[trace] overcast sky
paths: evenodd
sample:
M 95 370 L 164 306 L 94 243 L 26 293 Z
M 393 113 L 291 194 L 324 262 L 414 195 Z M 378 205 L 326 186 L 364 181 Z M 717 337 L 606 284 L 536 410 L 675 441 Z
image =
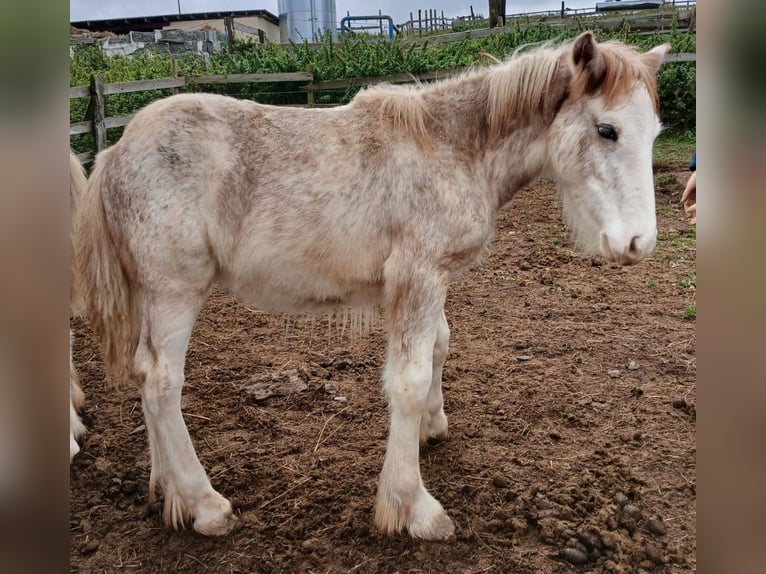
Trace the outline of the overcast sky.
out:
M 377 14 L 379 9 L 385 14 L 390 15 L 397 24 L 408 20 L 410 11 L 416 12 L 418 8 L 444 10 L 445 16 L 452 17 L 471 14 L 469 8 L 472 4 L 476 13 L 488 14 L 488 0 L 422 0 L 418 2 L 399 0 L 336 0 L 336 15 L 339 19 L 349 11 L 353 15 Z M 73 21 L 168 14 L 178 13 L 178 0 L 134 0 L 127 2 L 123 0 L 70 0 L 70 20 Z M 181 10 L 185 13 L 226 10 L 265 9 L 278 16 L 278 0 L 180 0 Z M 508 14 L 524 12 L 560 9 L 561 4 L 560 0 L 506 0 L 506 10 Z M 594 7 L 597 0 L 566 0 L 566 6 L 573 8 Z

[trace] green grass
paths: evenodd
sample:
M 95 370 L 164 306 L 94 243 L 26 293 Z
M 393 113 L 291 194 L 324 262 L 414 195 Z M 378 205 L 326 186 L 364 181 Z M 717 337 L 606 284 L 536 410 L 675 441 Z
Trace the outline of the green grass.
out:
M 656 139 L 654 147 L 654 161 L 663 163 L 674 162 L 672 163 L 680 162 L 688 165 L 695 150 L 696 144 L 696 136 L 694 132 L 676 132 L 664 132 Z
M 696 319 L 696 304 L 691 304 L 685 308 L 682 315 L 684 319 Z
M 688 258 L 686 253 L 691 252 L 691 258 L 694 258 L 694 251 L 696 248 L 696 227 L 693 227 L 688 230 L 682 231 L 675 230 L 661 231 L 658 235 L 658 244 L 662 247 L 663 257 L 668 260 L 676 261 Z
M 673 174 L 665 172 L 655 174 L 655 187 L 662 187 L 677 184 L 676 179 Z
M 655 280 L 650 280 L 646 282 L 645 286 L 649 289 L 656 289 L 658 286 Z
M 696 288 L 696 271 L 691 271 L 688 275 L 688 277 L 680 280 L 676 282 L 676 285 L 681 288 L 687 289 L 692 288 Z

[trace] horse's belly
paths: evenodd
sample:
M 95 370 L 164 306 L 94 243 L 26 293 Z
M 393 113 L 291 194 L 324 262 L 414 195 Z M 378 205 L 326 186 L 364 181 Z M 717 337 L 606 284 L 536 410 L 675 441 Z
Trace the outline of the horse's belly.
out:
M 343 307 L 368 308 L 382 303 L 383 289 L 382 282 L 372 277 L 367 277 L 351 274 L 344 276 L 332 275 L 311 265 L 281 265 L 247 266 L 247 269 L 241 268 L 235 273 L 222 273 L 221 282 L 237 297 L 257 308 L 265 310 L 289 312 L 308 312 L 325 311 Z

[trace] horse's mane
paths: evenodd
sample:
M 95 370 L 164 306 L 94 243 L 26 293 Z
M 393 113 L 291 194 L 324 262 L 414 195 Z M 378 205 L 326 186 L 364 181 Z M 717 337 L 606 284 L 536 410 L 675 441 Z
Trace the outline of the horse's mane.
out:
M 592 91 L 592 75 L 575 73 L 571 57 L 563 58 L 571 49 L 573 41 L 558 45 L 546 43 L 531 49 L 527 46 L 520 47 L 505 61 L 482 68 L 474 68 L 454 78 L 436 83 L 442 86 L 450 84 L 455 87 L 466 79 L 484 75 L 485 82 L 482 97 L 485 101 L 488 126 L 491 137 L 496 137 L 508 123 L 521 116 L 544 109 L 557 73 L 567 70 L 559 64 L 567 65 L 574 75 L 570 78 L 569 97 L 576 99 L 584 97 Z M 379 114 L 392 122 L 394 127 L 412 135 L 419 145 L 428 147 L 431 141 L 427 124 L 430 116 L 423 95 L 427 90 L 439 89 L 434 84 L 418 84 L 411 86 L 399 86 L 388 84 L 380 84 L 367 88 L 356 95 L 352 103 L 377 108 Z M 599 90 L 607 106 L 611 106 L 634 89 L 637 81 L 643 83 L 651 96 L 656 110 L 658 106 L 657 84 L 655 75 L 641 60 L 641 53 L 635 48 L 616 41 L 598 43 L 599 58 L 594 71 L 600 77 Z
M 360 92 L 353 98 L 353 104 L 366 104 L 372 107 L 378 107 L 379 114 L 383 117 L 390 118 L 395 129 L 401 130 L 412 135 L 418 144 L 422 147 L 430 147 L 431 141 L 426 125 L 426 120 L 429 116 L 423 97 L 418 97 L 424 85 L 419 82 L 411 86 L 400 86 L 387 83 L 381 83 Z

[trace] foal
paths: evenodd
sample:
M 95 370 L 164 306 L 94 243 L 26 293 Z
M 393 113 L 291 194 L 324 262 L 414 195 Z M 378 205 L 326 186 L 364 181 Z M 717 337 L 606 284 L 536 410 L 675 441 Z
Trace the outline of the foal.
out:
M 448 434 L 442 403 L 441 376 L 450 336 L 443 308 L 449 283 L 476 263 L 492 239 L 497 211 L 522 187 L 544 174 L 558 181 L 567 220 L 581 248 L 622 264 L 636 263 L 652 251 L 656 237 L 651 147 L 658 132 L 656 74 L 669 47 L 664 45 L 642 54 L 618 42 L 597 44 L 589 32 L 569 44 L 533 50 L 457 78 L 412 88 L 378 86 L 359 93 L 350 104 L 329 110 L 279 108 L 207 94 L 177 95 L 151 104 L 137 114 L 118 143 L 98 156 L 81 212 L 75 253 L 95 331 L 101 336 L 106 369 L 112 381 L 131 381 L 140 387 L 151 453 L 150 491 L 164 490 L 164 520 L 177 527 L 190 520 L 200 534 L 223 535 L 235 524 L 230 503 L 213 488 L 195 452 L 180 410 L 184 363 L 191 330 L 212 286 L 216 282 L 257 308 L 284 311 L 321 311 L 341 306 L 360 307 L 382 304 L 387 314 L 388 352 L 383 378 L 390 409 L 390 432 L 375 505 L 375 523 L 384 534 L 406 530 L 416 538 L 443 539 L 453 534 L 454 526 L 439 502 L 425 489 L 419 470 L 419 441 Z

